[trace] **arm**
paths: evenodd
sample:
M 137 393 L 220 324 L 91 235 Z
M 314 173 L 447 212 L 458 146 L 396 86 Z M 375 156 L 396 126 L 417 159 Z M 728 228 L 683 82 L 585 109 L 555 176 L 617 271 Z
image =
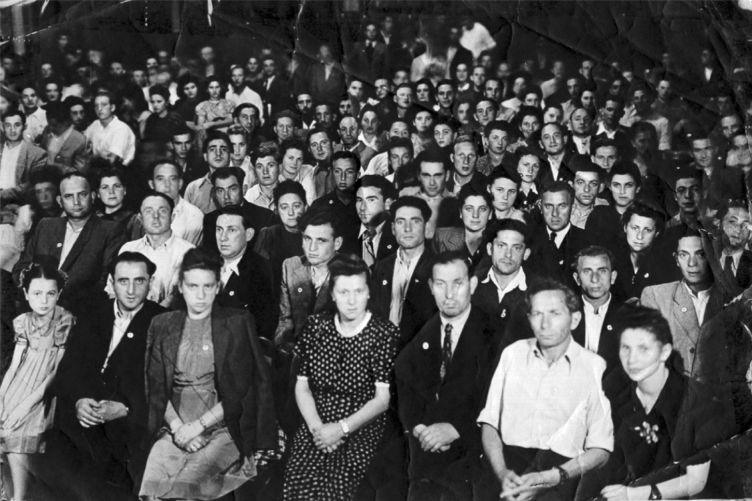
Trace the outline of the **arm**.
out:
M 310 389 L 307 378 L 298 376 L 295 386 L 295 399 L 302 416 L 308 428 L 312 433 L 323 425 L 323 423 L 318 413 L 313 395 Z
M 523 480 L 513 471 L 507 468 L 503 454 L 503 444 L 500 435 L 496 428 L 489 424 L 483 422 L 481 430 L 483 449 L 485 454 L 493 471 L 500 483 L 503 491 L 508 491 L 520 486 Z
M 561 474 L 557 468 L 553 468 L 548 470 L 537 472 L 531 472 L 520 477 L 520 483 L 519 487 L 521 494 L 514 498 L 519 501 L 530 499 L 534 499 L 537 492 L 543 489 L 549 488 L 560 484 L 562 480 Z M 565 470 L 569 479 L 574 479 L 581 476 L 585 473 L 601 466 L 608 460 L 609 452 L 603 449 L 594 448 L 586 450 L 578 456 L 558 466 Z M 649 486 L 648 493 L 644 498 L 640 497 L 630 498 L 631 499 L 647 499 L 649 496 Z
M 288 267 L 283 264 L 283 270 L 280 291 L 279 319 L 274 337 L 274 344 L 279 348 L 289 350 L 289 345 L 293 343 L 293 340 L 289 339 L 293 330 L 292 317 L 292 310 L 288 285 L 289 276 L 288 275 Z
M 365 403 L 358 411 L 336 423 L 329 423 L 322 425 L 318 431 L 318 434 L 314 432 L 315 440 L 320 440 L 322 445 L 330 447 L 334 446 L 346 437 L 343 426 L 340 422 L 344 422 L 349 428 L 349 433 L 353 433 L 358 429 L 364 426 L 387 410 L 389 406 L 390 396 L 389 387 L 386 385 L 377 385 L 374 398 Z
M 687 499 L 699 493 L 704 489 L 707 482 L 710 466 L 710 460 L 702 464 L 687 466 L 686 473 L 678 477 L 656 484 L 657 487 L 661 493 L 663 499 Z M 651 486 L 629 487 L 621 485 L 612 485 L 604 487 L 600 495 L 608 501 L 623 500 L 649 499 L 651 491 Z

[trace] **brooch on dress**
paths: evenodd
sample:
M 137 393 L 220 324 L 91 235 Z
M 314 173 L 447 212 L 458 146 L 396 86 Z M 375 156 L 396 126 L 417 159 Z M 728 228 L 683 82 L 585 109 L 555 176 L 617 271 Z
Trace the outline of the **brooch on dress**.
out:
M 658 442 L 659 438 L 657 433 L 659 429 L 658 425 L 651 425 L 647 422 L 643 421 L 641 426 L 637 426 L 631 429 L 638 432 L 641 438 L 644 438 L 647 444 L 654 444 Z

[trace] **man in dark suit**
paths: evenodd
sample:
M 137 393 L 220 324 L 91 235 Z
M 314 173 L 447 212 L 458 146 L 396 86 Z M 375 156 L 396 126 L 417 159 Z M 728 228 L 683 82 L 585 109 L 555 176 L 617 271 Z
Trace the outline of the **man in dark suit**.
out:
M 430 277 L 433 256 L 431 251 L 425 247 L 425 225 L 431 214 L 431 210 L 423 199 L 411 196 L 398 198 L 391 208 L 393 214 L 392 231 L 398 246 L 397 252 L 376 262 L 371 279 L 371 307 L 373 312 L 391 321 L 401 329 L 400 348 L 404 347 L 436 312 L 436 306 L 428 282 Z
M 541 206 L 544 223 L 537 228 L 533 235 L 530 260 L 531 270 L 535 270 L 536 274 L 545 277 L 553 278 L 574 288 L 575 284 L 570 272 L 572 263 L 577 252 L 589 244 L 589 239 L 585 231 L 570 224 L 570 219 L 574 198 L 573 189 L 565 182 L 555 182 L 542 192 L 541 199 Z
M 372 22 L 366 22 L 364 29 L 364 40 L 354 44 L 350 53 L 348 68 L 349 72 L 361 80 L 369 82 L 374 82 L 376 78 L 383 70 L 386 60 L 386 46 L 382 41 L 378 40 L 378 31 L 376 23 Z
M 619 355 L 619 340 L 616 329 L 616 312 L 622 303 L 611 294 L 611 289 L 616 279 L 616 273 L 614 269 L 614 256 L 607 248 L 594 245 L 585 248 L 578 252 L 573 263 L 575 282 L 580 286 L 583 305 L 582 319 L 572 333 L 573 339 L 582 346 L 599 355 L 605 360 L 607 365 L 604 376 L 615 368 L 620 366 Z
M 719 263 L 725 273 L 742 289 L 748 288 L 752 282 L 752 252 L 744 248 L 749 236 L 750 214 L 745 201 L 731 201 L 723 207 L 717 215 L 721 222 L 721 236 L 720 241 L 722 248 L 719 258 Z
M 10 202 L 23 203 L 31 171 L 43 167 L 47 158 L 45 151 L 23 138 L 23 133 L 26 119 L 24 114 L 17 109 L 7 110 L 2 119 L 4 141 L 0 142 L 0 179 L 4 181 L 0 186 L 0 205 Z
M 541 166 L 541 171 L 539 175 L 540 183 L 544 189 L 553 183 L 559 181 L 564 181 L 568 182 L 573 180 L 574 176 L 573 172 L 568 167 L 568 162 L 573 152 L 566 150 L 568 139 L 568 133 L 560 123 L 552 122 L 544 125 L 540 131 L 540 145 L 544 151 L 547 164 Z
M 311 94 L 315 103 L 325 103 L 334 104 L 339 97 L 343 94 L 346 88 L 345 76 L 335 59 L 330 46 L 327 44 L 323 44 L 319 47 L 318 56 L 319 63 L 314 65 L 310 72 L 310 76 Z
M 271 117 L 283 110 L 288 109 L 294 109 L 294 105 L 289 85 L 287 81 L 282 79 L 279 75 L 276 68 L 276 60 L 271 54 L 262 58 L 262 68 L 264 80 L 260 82 L 258 88 L 263 102 L 265 115 Z
M 399 355 L 395 365 L 399 414 L 405 433 L 408 437 L 410 454 L 408 500 L 472 499 L 483 491 L 484 467 L 480 460 L 481 452 L 480 432 L 475 422 L 482 405 L 490 363 L 492 335 L 485 327 L 487 321 L 481 311 L 471 306 L 471 296 L 477 285 L 477 278 L 471 275 L 467 262 L 460 253 L 449 252 L 438 256 L 433 266 L 430 286 L 440 313 L 434 316 Z
M 85 471 L 88 478 L 78 483 L 78 474 L 72 478 L 66 476 L 73 490 L 91 488 L 95 495 L 103 495 L 96 488 L 102 488 L 105 482 L 111 482 L 128 491 L 138 488 L 147 453 L 145 446 L 147 417 L 144 384 L 144 366 L 147 331 L 153 317 L 167 310 L 146 299 L 151 278 L 157 267 L 141 253 L 125 252 L 115 258 L 112 270 L 115 300 L 102 302 L 90 314 L 80 318 L 77 336 L 72 337 L 57 373 L 54 392 L 58 398 L 56 424 L 60 434 L 55 453 L 71 453 L 71 461 Z
M 58 201 L 65 213 L 65 217 L 55 218 L 46 218 L 39 222 L 13 270 L 14 280 L 19 283 L 21 272 L 33 261 L 47 259 L 58 263 L 59 268 L 69 276 L 62 293 L 61 304 L 78 316 L 88 311 L 87 306 L 94 304 L 103 296 L 108 273 L 108 267 L 124 240 L 124 235 L 118 233 L 119 226 L 114 222 L 101 220 L 93 214 L 93 203 L 95 196 L 90 187 L 88 179 L 78 172 L 71 172 L 63 177 L 60 183 Z
M 371 268 L 378 261 L 396 252 L 397 246 L 391 227 L 387 224 L 388 212 L 392 202 L 397 198 L 396 191 L 393 185 L 387 181 L 384 177 L 376 175 L 365 175 L 356 183 L 356 210 L 361 222 L 358 238 L 359 243 L 357 252 Z

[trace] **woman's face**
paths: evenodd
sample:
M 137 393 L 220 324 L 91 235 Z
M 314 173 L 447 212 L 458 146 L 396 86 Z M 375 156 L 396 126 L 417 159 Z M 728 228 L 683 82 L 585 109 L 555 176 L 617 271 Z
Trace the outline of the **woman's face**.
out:
M 8 100 L 3 96 L 0 95 L 0 114 L 3 114 L 8 109 L 10 104 Z
M 154 113 L 157 114 L 163 113 L 166 109 L 166 102 L 162 95 L 154 94 L 150 99 L 152 107 Z
M 194 99 L 197 97 L 198 93 L 198 89 L 197 85 L 193 82 L 188 82 L 188 83 L 184 85 L 183 90 L 187 99 Z
M 416 88 L 417 101 L 426 103 L 430 101 L 430 91 L 428 85 L 424 84 L 419 84 Z
M 344 276 L 336 277 L 332 292 L 332 296 L 342 321 L 352 321 L 360 319 L 365 314 L 369 297 L 369 290 L 365 275 Z
M 219 291 L 219 282 L 214 272 L 204 269 L 193 269 L 184 273 L 182 279 L 179 283 L 179 289 L 184 298 L 189 315 L 194 316 L 200 316 L 210 312 L 215 298 Z
M 111 208 L 118 208 L 122 205 L 126 191 L 120 179 L 114 175 L 109 177 L 103 177 L 100 183 L 98 191 L 98 195 L 104 206 Z
M 41 278 L 33 278 L 28 287 L 24 292 L 25 297 L 29 304 L 31 310 L 39 316 L 45 316 L 52 313 L 56 305 L 59 298 L 60 292 L 56 281 L 51 279 Z
M 247 63 L 247 69 L 249 73 L 254 74 L 258 73 L 259 71 L 259 64 L 258 59 L 254 58 L 256 57 L 250 57 Z
M 305 211 L 306 207 L 305 201 L 301 200 L 297 194 L 288 193 L 279 198 L 277 206 L 277 212 L 284 227 L 289 230 L 297 229 L 299 219 Z
M 531 135 L 540 129 L 540 123 L 537 117 L 533 115 L 528 115 L 522 118 L 520 125 L 520 131 L 523 135 L 524 139 L 529 139 Z
M 208 86 L 208 91 L 210 99 L 214 99 L 215 100 L 220 98 L 221 87 L 218 81 L 211 81 Z
M 643 328 L 626 329 L 621 335 L 619 357 L 624 369 L 630 379 L 638 383 L 653 375 L 664 365 L 670 354 L 672 348 L 670 344 L 661 344 L 653 333 Z
M 468 70 L 467 65 L 463 64 L 458 64 L 455 73 L 456 79 L 458 83 L 465 83 L 468 79 Z
M 518 162 L 517 170 L 523 182 L 528 183 L 534 183 L 540 169 L 540 160 L 534 155 L 523 155 Z
M 588 109 L 594 109 L 594 93 L 589 90 L 585 90 L 581 96 L 581 100 L 582 106 Z

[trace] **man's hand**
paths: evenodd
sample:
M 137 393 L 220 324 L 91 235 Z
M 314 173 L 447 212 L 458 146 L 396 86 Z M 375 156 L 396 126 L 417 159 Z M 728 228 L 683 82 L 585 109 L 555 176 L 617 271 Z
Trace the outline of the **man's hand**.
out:
M 460 436 L 456 429 L 449 423 L 436 423 L 425 427 L 419 434 L 418 439 L 423 450 L 429 452 L 441 452 L 448 449 L 451 443 L 460 438 Z
M 108 422 L 117 419 L 122 418 L 127 416 L 128 410 L 126 406 L 120 402 L 105 400 L 100 400 L 98 404 L 99 413 L 104 422 Z
M 247 477 L 251 477 L 255 475 L 257 471 L 253 456 L 252 455 L 244 458 L 243 464 L 241 468 L 241 472 Z
M 82 398 L 77 401 L 75 405 L 77 418 L 82 427 L 87 428 L 99 425 L 105 422 L 102 416 L 98 402 L 89 398 Z
M 180 426 L 173 436 L 173 440 L 178 447 L 185 450 L 189 442 L 200 435 L 204 430 L 203 426 L 197 420 Z
M 516 495 L 503 495 L 507 493 L 515 492 L 516 489 L 522 485 L 522 480 L 513 470 L 507 469 L 500 475 L 498 477 L 502 487 L 502 492 L 499 499 L 512 500 L 516 499 Z
M 520 481 L 519 487 L 524 490 L 514 497 L 515 501 L 525 501 L 534 499 L 540 491 L 554 486 L 559 483 L 559 473 L 551 470 L 540 472 L 531 472 L 518 477 Z

